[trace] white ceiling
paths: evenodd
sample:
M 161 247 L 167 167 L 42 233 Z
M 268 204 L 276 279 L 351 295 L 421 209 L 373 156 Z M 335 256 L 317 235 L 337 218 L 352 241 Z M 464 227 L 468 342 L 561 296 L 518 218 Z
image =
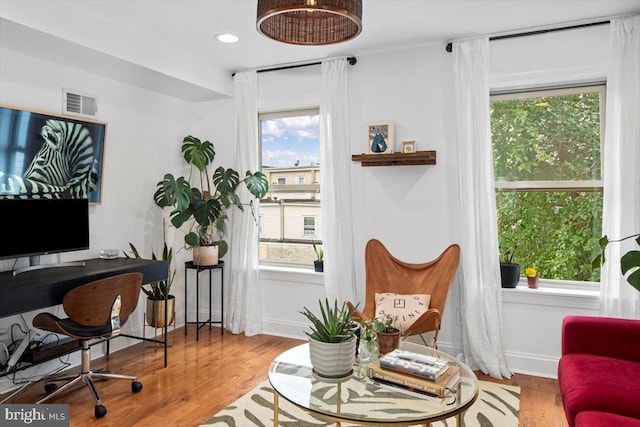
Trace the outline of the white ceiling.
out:
M 193 101 L 213 99 L 230 93 L 231 72 L 260 67 L 344 55 L 362 55 L 436 43 L 444 45 L 450 40 L 482 35 L 496 35 L 524 30 L 562 26 L 568 23 L 586 23 L 617 16 L 640 13 L 640 0 L 363 0 L 363 31 L 355 40 L 330 46 L 306 47 L 282 44 L 259 35 L 255 28 L 256 0 L 0 0 L 0 46 L 54 61 Z M 213 36 L 226 31 L 240 36 L 240 42 L 232 45 L 218 43 Z

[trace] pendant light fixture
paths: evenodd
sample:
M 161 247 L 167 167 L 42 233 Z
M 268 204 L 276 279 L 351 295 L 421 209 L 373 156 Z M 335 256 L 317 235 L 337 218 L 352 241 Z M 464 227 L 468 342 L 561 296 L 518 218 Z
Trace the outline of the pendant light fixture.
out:
M 280 42 L 298 45 L 327 45 L 347 41 L 357 36 L 362 31 L 362 0 L 258 0 L 257 7 L 257 29 L 263 35 Z

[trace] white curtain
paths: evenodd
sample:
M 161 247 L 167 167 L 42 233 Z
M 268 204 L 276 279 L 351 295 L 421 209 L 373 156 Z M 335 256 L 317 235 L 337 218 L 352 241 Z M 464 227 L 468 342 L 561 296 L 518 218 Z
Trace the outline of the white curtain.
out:
M 230 259 L 227 268 L 230 276 L 229 283 L 227 311 L 227 328 L 234 333 L 244 333 L 249 336 L 262 333 L 260 302 L 258 256 L 258 228 L 256 222 L 259 215 L 257 200 L 254 199 L 255 217 L 247 205 L 242 213 L 237 209 L 232 209 L 230 225 Z M 236 151 L 235 168 L 243 179 L 246 170 L 259 171 L 258 146 L 257 77 L 256 71 L 238 73 L 234 76 L 235 104 L 235 118 Z M 254 198 L 242 184 L 238 193 L 241 200 L 245 202 Z
M 322 61 L 322 84 L 320 108 L 320 122 L 321 204 L 323 249 L 325 254 L 324 261 L 324 273 L 325 293 L 330 302 L 337 298 L 339 303 L 348 300 L 354 301 L 355 293 L 355 280 L 353 256 L 353 242 L 350 169 L 351 164 L 347 101 L 347 61 L 343 59 Z
M 453 43 L 453 48 L 459 184 L 461 239 L 461 307 L 463 315 L 463 340 L 465 359 L 470 365 L 495 378 L 510 377 L 503 350 L 502 323 L 502 308 L 494 181 L 489 109 L 489 43 L 487 38 Z
M 618 239 L 633 234 L 640 233 L 640 15 L 635 17 L 612 20 L 610 26 L 609 60 L 607 76 L 606 111 L 603 177 L 604 182 L 603 219 L 603 233 L 611 239 Z M 601 294 L 600 313 L 605 316 L 629 318 L 640 318 L 640 293 L 630 285 L 622 275 L 620 269 L 620 257 L 630 249 L 637 245 L 630 239 L 622 243 L 614 243 L 607 246 L 606 261 L 601 272 Z

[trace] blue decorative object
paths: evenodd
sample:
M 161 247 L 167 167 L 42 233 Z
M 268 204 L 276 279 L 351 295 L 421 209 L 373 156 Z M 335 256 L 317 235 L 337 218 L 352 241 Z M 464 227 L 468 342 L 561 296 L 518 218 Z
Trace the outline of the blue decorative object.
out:
M 371 147 L 371 151 L 374 153 L 383 153 L 387 151 L 387 144 L 382 134 L 380 133 L 376 133 Z

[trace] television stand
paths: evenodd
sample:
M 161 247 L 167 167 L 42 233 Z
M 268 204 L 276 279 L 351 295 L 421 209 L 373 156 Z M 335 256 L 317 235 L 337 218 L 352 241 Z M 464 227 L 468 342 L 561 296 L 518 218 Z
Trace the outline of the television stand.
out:
M 30 262 L 29 266 L 16 269 L 12 271 L 13 276 L 30 271 L 52 268 L 63 267 L 83 267 L 86 265 L 84 261 L 79 261 L 67 262 L 48 264 L 39 264 L 40 256 L 31 256 L 29 258 Z

